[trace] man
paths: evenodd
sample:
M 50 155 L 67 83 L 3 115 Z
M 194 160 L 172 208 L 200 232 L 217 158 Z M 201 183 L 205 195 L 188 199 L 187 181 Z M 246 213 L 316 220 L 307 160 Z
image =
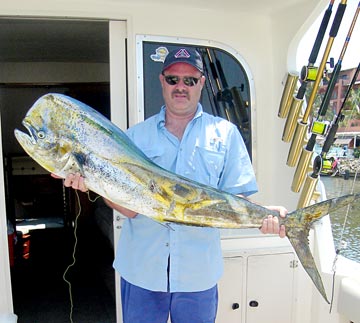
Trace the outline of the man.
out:
M 170 312 L 171 323 L 214 323 L 217 309 L 217 283 L 223 272 L 223 264 L 221 251 L 219 230 L 214 228 L 206 228 L 172 224 L 165 226 L 154 221 L 143 215 L 135 213 L 107 200 L 108 205 L 128 217 L 123 226 L 114 265 L 122 277 L 121 286 L 124 323 L 166 323 Z M 254 174 L 246 148 L 240 134 L 235 126 L 226 120 L 204 113 L 199 101 L 205 79 L 201 57 L 198 52 L 190 48 L 178 48 L 167 55 L 159 78 L 165 104 L 161 109 L 160 113 L 129 129 L 126 133 L 144 153 L 157 164 L 180 175 L 234 194 L 249 195 L 257 191 L 257 187 Z M 279 226 L 278 219 L 270 216 L 262 222 L 262 233 L 275 233 L 285 237 L 285 229 Z M 67 176 L 63 185 L 86 191 L 83 178 L 78 174 Z M 287 211 L 282 207 L 268 207 L 279 211 L 284 217 Z

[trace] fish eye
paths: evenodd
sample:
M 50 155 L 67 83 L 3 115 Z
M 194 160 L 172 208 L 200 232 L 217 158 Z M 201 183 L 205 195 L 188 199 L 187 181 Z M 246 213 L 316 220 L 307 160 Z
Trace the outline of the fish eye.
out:
M 45 133 L 43 131 L 39 131 L 37 134 L 37 137 L 40 139 L 44 139 L 45 137 Z

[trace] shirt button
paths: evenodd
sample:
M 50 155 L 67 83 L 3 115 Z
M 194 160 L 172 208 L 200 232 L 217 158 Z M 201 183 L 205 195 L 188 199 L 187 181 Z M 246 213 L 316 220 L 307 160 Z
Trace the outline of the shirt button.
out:
M 166 247 L 169 247 L 169 243 L 166 243 Z

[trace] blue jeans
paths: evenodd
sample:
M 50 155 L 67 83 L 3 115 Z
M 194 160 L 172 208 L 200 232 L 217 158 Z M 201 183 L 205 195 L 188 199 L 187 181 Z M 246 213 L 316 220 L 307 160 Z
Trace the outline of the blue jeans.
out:
M 205 291 L 195 292 L 177 292 L 173 293 L 165 292 L 155 292 L 144 289 L 131 284 L 122 278 L 121 279 L 122 310 L 124 323 L 166 323 L 170 313 L 171 323 L 215 323 L 216 314 L 217 310 L 218 298 L 217 286 Z

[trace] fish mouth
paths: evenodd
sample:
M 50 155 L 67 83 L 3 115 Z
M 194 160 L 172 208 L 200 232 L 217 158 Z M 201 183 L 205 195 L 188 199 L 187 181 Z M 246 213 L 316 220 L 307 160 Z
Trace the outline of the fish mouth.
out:
M 35 145 L 37 141 L 36 138 L 35 130 L 29 122 L 25 119 L 24 119 L 22 123 L 23 125 L 27 130 L 30 135 L 29 136 L 30 141 Z
M 37 142 L 34 128 L 31 125 L 28 121 L 24 120 L 23 120 L 22 124 L 26 129 L 29 132 L 27 133 L 26 133 L 18 129 L 15 129 L 15 135 L 18 140 L 20 143 L 25 142 L 29 145 L 29 144 L 34 145 L 36 145 Z
M 22 131 L 18 129 L 15 129 L 14 132 L 16 138 L 20 145 L 27 154 L 46 170 L 50 172 L 54 172 L 55 167 L 53 162 L 46 155 L 52 152 L 47 147 L 37 140 L 39 139 L 37 133 L 36 128 L 33 127 L 29 121 L 23 120 L 22 125 L 27 129 L 28 133 Z

